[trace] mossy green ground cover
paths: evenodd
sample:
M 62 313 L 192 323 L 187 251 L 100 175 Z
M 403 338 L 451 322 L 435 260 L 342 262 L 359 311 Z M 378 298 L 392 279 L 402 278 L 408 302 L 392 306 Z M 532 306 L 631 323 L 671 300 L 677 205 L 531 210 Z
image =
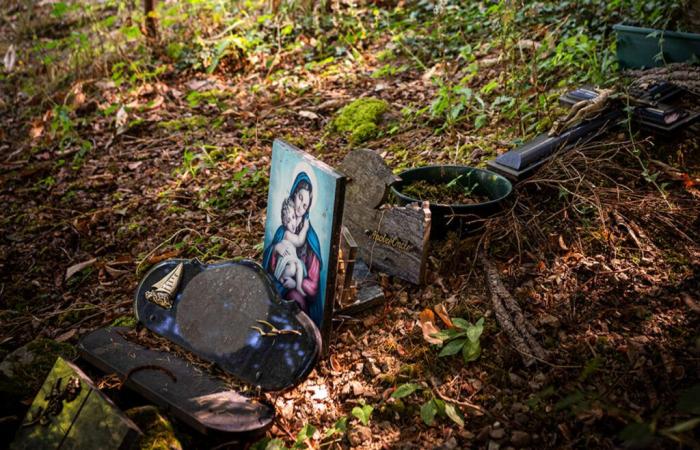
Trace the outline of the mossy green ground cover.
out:
M 383 100 L 374 98 L 361 98 L 353 101 L 342 108 L 332 122 L 332 130 L 349 135 L 348 139 L 351 144 L 360 144 L 377 136 L 379 132 L 379 122 L 381 122 L 382 116 L 387 110 L 389 106 L 387 102 Z
M 0 51 L 6 61 L 0 77 L 0 271 L 0 355 L 8 353 L 37 338 L 66 340 L 72 344 L 92 329 L 114 323 L 129 326 L 133 293 L 145 269 L 166 258 L 197 258 L 206 261 L 243 257 L 260 260 L 271 141 L 283 136 L 333 166 L 356 144 L 380 152 L 395 170 L 438 162 L 476 166 L 549 128 L 561 112 L 557 99 L 562 92 L 581 85 L 622 86 L 627 82 L 616 66 L 612 24 L 624 21 L 689 30 L 683 1 L 439 2 L 378 2 L 336 3 L 283 2 L 272 12 L 270 2 L 158 1 L 159 38 L 151 42 L 142 35 L 139 2 L 24 2 L 10 0 L 0 13 Z M 652 445 L 667 446 L 693 438 L 692 432 L 668 430 L 697 416 L 676 404 L 697 381 L 698 316 L 689 305 L 697 304 L 698 210 L 693 182 L 698 176 L 698 142 L 690 139 L 671 142 L 625 131 L 606 137 L 607 147 L 592 150 L 515 189 L 520 200 L 484 240 L 451 236 L 432 245 L 426 287 L 415 287 L 383 277 L 387 305 L 338 325 L 330 354 L 300 387 L 271 399 L 280 417 L 267 436 L 273 446 L 465 448 L 510 446 L 614 448 L 633 441 L 629 433 L 641 430 Z M 506 283 L 553 358 L 527 369 L 494 318 L 478 261 L 477 248 L 496 259 Z M 416 324 L 422 311 L 440 305 L 471 324 L 485 316 L 479 359 L 465 363 L 428 344 Z M 659 160 L 689 177 L 687 184 L 668 177 L 652 160 Z M 67 268 L 94 259 L 94 263 L 66 280 Z M 408 383 L 417 387 L 401 398 L 391 395 Z M 174 425 L 197 444 L 201 438 L 184 426 Z

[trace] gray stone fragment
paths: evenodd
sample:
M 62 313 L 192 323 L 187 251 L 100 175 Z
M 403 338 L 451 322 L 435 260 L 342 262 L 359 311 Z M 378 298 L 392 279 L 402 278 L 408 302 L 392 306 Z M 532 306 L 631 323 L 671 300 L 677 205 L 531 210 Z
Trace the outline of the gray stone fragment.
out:
M 511 435 L 510 441 L 514 446 L 520 448 L 529 445 L 531 441 L 530 435 L 526 432 L 517 430 L 514 430 Z

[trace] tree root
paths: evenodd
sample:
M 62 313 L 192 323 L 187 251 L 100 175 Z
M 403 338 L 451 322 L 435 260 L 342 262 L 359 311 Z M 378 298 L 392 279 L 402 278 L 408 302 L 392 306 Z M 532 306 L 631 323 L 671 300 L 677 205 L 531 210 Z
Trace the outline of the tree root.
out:
M 546 361 L 547 353 L 534 337 L 536 330 L 526 319 L 517 303 L 503 284 L 494 263 L 484 255 L 481 259 L 486 272 L 486 278 L 491 294 L 492 303 L 496 317 L 501 327 L 506 333 L 516 349 L 521 355 L 526 366 L 531 366 L 537 359 Z

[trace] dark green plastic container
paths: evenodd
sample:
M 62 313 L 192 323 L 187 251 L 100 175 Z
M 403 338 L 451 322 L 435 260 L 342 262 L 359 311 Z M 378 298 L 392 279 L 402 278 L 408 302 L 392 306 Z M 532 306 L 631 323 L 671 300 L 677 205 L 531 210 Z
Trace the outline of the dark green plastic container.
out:
M 617 57 L 621 68 L 630 68 L 634 69 L 656 67 L 675 62 L 686 62 L 693 59 L 693 57 L 700 59 L 700 34 L 659 30 L 632 26 L 622 24 L 618 24 L 613 26 L 617 36 Z
M 440 239 L 448 230 L 460 230 L 466 234 L 477 231 L 483 226 L 483 220 L 500 212 L 505 208 L 512 190 L 512 185 L 506 178 L 493 172 L 466 166 L 446 165 L 436 165 L 410 169 L 399 174 L 401 181 L 392 185 L 391 191 L 402 205 L 421 200 L 402 194 L 402 188 L 416 181 L 426 181 L 432 184 L 446 184 L 462 175 L 458 182 L 464 186 L 472 186 L 478 184 L 473 193 L 489 197 L 489 201 L 476 204 L 430 204 L 431 218 L 431 238 Z

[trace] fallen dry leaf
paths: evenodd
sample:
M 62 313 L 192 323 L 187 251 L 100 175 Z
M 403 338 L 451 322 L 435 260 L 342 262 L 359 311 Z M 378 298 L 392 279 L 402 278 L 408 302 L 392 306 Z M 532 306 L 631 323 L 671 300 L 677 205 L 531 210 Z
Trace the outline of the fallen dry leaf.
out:
M 180 252 L 179 250 L 174 250 L 158 255 L 153 255 L 148 258 L 147 263 L 150 264 L 155 264 L 162 261 L 179 256 Z
M 569 250 L 564 240 L 563 235 L 559 235 L 558 241 L 559 245 L 562 250 L 567 251 Z
M 117 130 L 117 134 L 121 134 L 125 131 L 129 116 L 124 107 L 125 106 L 121 106 L 117 112 L 116 116 L 115 123 Z
M 317 119 L 320 117 L 315 113 L 310 111 L 302 110 L 298 112 L 298 115 L 305 118 L 313 120 Z
M 442 344 L 442 340 L 434 337 L 432 335 L 441 331 L 434 325 L 435 318 L 432 310 L 425 308 L 419 315 L 419 324 L 418 324 L 422 331 L 423 337 L 425 341 L 431 344 L 437 345 Z
M 440 318 L 445 325 L 449 328 L 454 328 L 454 325 L 451 320 L 444 304 L 440 303 L 436 305 L 433 308 L 435 312 Z
M 7 72 L 11 72 L 15 66 L 17 58 L 16 57 L 16 52 L 14 44 L 11 44 L 7 50 L 3 59 L 3 63 Z
M 135 161 L 137 162 L 132 162 L 127 164 L 128 169 L 133 171 L 134 170 L 135 170 L 144 163 L 142 162 L 144 161 Z
M 63 333 L 54 339 L 57 342 L 64 342 L 68 340 L 74 336 L 77 332 L 78 331 L 74 328 Z
M 113 278 L 117 278 L 120 276 L 129 272 L 128 270 L 121 269 L 117 269 L 108 265 L 105 265 L 104 270 Z
M 65 281 L 69 280 L 72 276 L 81 271 L 93 265 L 97 261 L 96 257 L 91 259 L 71 266 L 66 270 Z
M 37 139 L 43 134 L 44 128 L 43 122 L 40 120 L 36 120 L 31 123 L 30 131 L 29 129 L 29 135 L 32 140 Z

